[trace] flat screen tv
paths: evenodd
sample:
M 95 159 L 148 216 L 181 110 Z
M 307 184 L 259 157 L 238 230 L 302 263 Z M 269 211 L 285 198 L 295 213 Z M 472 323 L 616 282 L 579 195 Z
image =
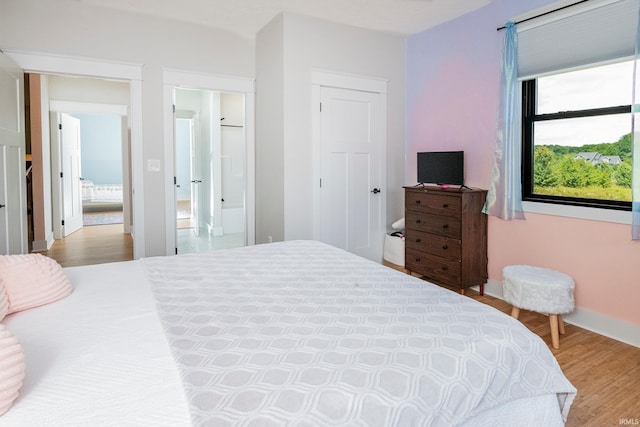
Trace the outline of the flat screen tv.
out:
M 454 185 L 464 186 L 464 151 L 439 151 L 437 152 L 417 152 L 417 176 L 419 184 Z

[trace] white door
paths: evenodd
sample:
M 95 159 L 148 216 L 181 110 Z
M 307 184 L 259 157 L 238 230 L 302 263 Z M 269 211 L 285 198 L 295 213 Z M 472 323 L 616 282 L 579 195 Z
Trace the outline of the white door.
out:
M 201 195 L 202 171 L 200 156 L 199 154 L 201 150 L 199 125 L 199 121 L 197 115 L 190 122 L 190 174 L 191 196 L 191 215 L 193 227 L 192 230 L 195 236 L 200 236 L 200 201 Z
M 25 253 L 28 251 L 27 230 L 26 174 L 24 120 L 23 70 L 9 58 L 0 53 L 0 255 Z
M 197 247 L 190 239 L 180 238 L 180 230 L 189 228 L 192 235 L 199 238 L 202 226 L 201 222 L 202 208 L 201 204 L 202 194 L 202 183 L 203 175 L 199 115 L 192 112 L 179 111 L 174 116 L 174 164 L 176 179 L 175 191 L 176 209 L 176 228 L 175 232 L 176 242 L 176 253 L 193 252 Z M 188 217 L 185 217 L 186 202 L 188 205 Z M 188 226 L 185 226 L 185 221 L 188 221 Z
M 320 198 L 320 240 L 372 260 L 381 262 L 385 230 L 384 221 L 385 196 L 383 185 L 383 170 L 382 151 L 384 147 L 386 123 L 384 99 L 380 94 L 362 91 L 323 87 L 320 90 L 321 109 L 320 118 L 321 181 Z
M 81 155 L 80 120 L 73 117 L 67 114 L 61 113 L 60 118 L 61 128 L 60 132 L 61 144 L 62 191 L 63 209 L 63 236 L 67 236 L 81 228 L 83 224 L 83 219 L 81 183 Z

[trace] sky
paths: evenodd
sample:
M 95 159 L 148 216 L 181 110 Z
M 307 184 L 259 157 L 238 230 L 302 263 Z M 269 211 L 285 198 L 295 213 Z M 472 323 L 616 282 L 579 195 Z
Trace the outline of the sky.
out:
M 626 62 L 550 76 L 538 78 L 538 114 L 574 110 L 632 104 L 633 61 Z M 543 122 L 538 122 L 535 127 L 536 145 L 564 145 L 577 146 L 607 142 L 615 142 L 622 136 L 631 132 L 631 114 L 616 115 Z M 544 96 L 548 93 L 553 96 Z

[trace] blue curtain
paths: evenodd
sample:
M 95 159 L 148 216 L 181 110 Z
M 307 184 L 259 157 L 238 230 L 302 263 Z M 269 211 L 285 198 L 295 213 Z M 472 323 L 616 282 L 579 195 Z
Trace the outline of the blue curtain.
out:
M 495 153 L 491 180 L 483 212 L 505 220 L 524 219 L 524 215 L 522 207 L 521 170 L 521 85 L 517 78 L 518 64 L 517 30 L 514 23 L 509 22 L 505 26 L 501 81 Z
M 639 64 L 640 58 L 639 54 L 640 42 L 640 10 L 639 10 L 637 31 L 636 36 L 633 87 L 632 106 L 632 134 L 633 138 L 632 155 L 632 240 L 640 240 L 640 104 L 640 74 L 640 69 Z

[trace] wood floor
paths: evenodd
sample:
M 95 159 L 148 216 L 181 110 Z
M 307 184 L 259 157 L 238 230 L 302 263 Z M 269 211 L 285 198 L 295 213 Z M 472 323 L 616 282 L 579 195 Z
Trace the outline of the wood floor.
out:
M 42 254 L 57 260 L 60 265 L 64 267 L 97 264 L 129 260 L 133 260 L 133 242 L 130 234 L 123 233 L 123 224 L 113 224 L 111 225 L 103 225 L 85 226 L 63 239 L 55 241 L 50 250 Z
M 624 425 L 625 420 L 636 422 L 626 425 L 640 425 L 640 349 L 569 324 L 565 324 L 566 334 L 560 336 L 560 348 L 556 350 L 551 347 L 551 337 L 548 317 L 544 315 L 522 310 L 519 318 L 529 329 L 543 338 L 558 361 L 564 373 L 578 391 L 570 411 L 566 426 L 570 427 L 587 426 L 599 427 Z M 480 296 L 477 292 L 469 291 L 469 297 L 490 305 L 507 314 L 511 312 L 511 306 L 499 299 L 489 296 Z
M 560 349 L 552 349 L 548 317 L 540 314 L 522 310 L 519 319 L 532 331 L 544 339 L 567 377 L 578 390 L 578 394 L 572 405 L 566 425 L 570 427 L 587 426 L 601 427 L 627 425 L 640 425 L 640 349 L 566 323 L 566 334 L 560 336 Z M 122 233 L 122 226 L 100 226 L 84 227 L 81 234 L 75 234 L 57 243 L 45 254 L 57 260 L 63 266 L 83 265 L 127 260 L 132 259 L 132 244 L 131 237 Z M 468 296 L 508 314 L 511 310 L 511 306 L 501 300 L 487 295 L 483 296 L 469 289 Z

